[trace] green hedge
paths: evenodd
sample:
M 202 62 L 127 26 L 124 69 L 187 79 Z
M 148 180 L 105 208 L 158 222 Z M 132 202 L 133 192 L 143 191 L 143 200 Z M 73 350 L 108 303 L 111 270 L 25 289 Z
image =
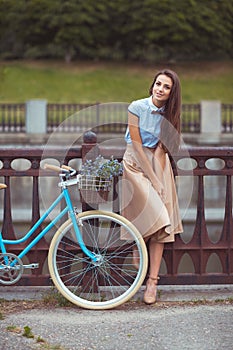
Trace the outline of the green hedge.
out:
M 232 58 L 232 32 L 233 2 L 228 0 L 138 0 L 125 1 L 121 0 L 0 0 L 0 58 L 10 59 L 15 58 L 63 58 L 67 61 L 74 59 L 87 59 L 130 60 L 153 62 L 186 60 Z

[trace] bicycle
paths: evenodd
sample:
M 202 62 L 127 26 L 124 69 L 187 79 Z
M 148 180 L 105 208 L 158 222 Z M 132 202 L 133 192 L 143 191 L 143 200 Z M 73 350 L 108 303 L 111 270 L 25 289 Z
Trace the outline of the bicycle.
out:
M 48 266 L 50 275 L 54 284 L 62 295 L 72 303 L 83 308 L 92 309 L 109 309 L 117 307 L 132 298 L 141 286 L 146 276 L 147 271 L 148 259 L 146 246 L 142 237 L 136 228 L 126 219 L 120 215 L 109 211 L 92 210 L 79 213 L 72 203 L 68 188 L 79 183 L 81 175 L 74 169 L 66 166 L 61 167 L 45 164 L 47 170 L 58 172 L 60 180 L 58 184 L 62 191 L 41 217 L 22 238 L 14 240 L 4 239 L 0 231 L 0 284 L 9 285 L 16 283 L 22 276 L 24 269 L 33 269 L 39 267 L 37 263 L 24 265 L 22 259 L 64 216 L 68 214 L 68 218 L 57 230 L 50 243 L 48 257 Z M 18 255 L 7 252 L 6 246 L 26 242 L 54 209 L 63 200 L 65 200 L 65 206 L 43 229 Z M 133 248 L 138 250 L 138 267 L 133 263 L 132 256 Z M 6 188 L 6 184 L 0 184 L 0 188 Z

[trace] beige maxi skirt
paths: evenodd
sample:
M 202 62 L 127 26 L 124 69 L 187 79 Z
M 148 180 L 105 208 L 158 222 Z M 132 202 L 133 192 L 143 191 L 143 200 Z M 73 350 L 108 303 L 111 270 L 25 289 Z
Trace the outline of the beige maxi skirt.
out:
M 122 201 L 121 214 L 134 224 L 144 238 L 149 238 L 162 243 L 174 242 L 175 238 L 175 234 L 182 233 L 183 229 L 180 217 L 178 201 L 174 177 L 168 154 L 164 155 L 166 156 L 165 167 L 163 173 L 163 183 L 165 190 L 164 200 L 162 200 L 140 167 L 134 152 L 132 144 L 127 146 L 123 159 L 124 168 L 122 186 Z M 153 149 L 144 148 L 145 153 L 150 161 L 155 172 L 155 161 L 156 161 Z

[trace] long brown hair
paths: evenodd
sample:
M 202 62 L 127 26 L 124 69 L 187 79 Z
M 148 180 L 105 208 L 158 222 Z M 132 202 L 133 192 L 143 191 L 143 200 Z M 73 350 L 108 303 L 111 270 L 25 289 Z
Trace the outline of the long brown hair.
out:
M 172 86 L 168 100 L 166 101 L 164 113 L 164 122 L 162 122 L 161 128 L 160 139 L 164 146 L 167 151 L 172 152 L 176 152 L 179 146 L 180 142 L 181 124 L 180 120 L 181 108 L 181 89 L 179 77 L 177 75 L 174 71 L 167 69 L 163 69 L 156 74 L 149 90 L 150 97 L 152 95 L 153 87 L 159 75 L 165 75 L 171 78 L 172 82 Z

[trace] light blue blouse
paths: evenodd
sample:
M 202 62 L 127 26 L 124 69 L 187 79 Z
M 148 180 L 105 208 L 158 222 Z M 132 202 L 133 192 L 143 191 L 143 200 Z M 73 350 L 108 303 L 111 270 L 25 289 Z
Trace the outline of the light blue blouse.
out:
M 134 101 L 128 106 L 128 111 L 139 118 L 139 128 L 143 146 L 152 148 L 155 147 L 159 140 L 160 131 L 161 127 L 162 116 L 160 113 L 164 111 L 164 107 L 158 108 L 153 104 L 152 99 L 152 95 L 150 97 Z M 125 141 L 129 144 L 133 143 L 132 142 L 129 131 L 128 126 L 125 135 Z

